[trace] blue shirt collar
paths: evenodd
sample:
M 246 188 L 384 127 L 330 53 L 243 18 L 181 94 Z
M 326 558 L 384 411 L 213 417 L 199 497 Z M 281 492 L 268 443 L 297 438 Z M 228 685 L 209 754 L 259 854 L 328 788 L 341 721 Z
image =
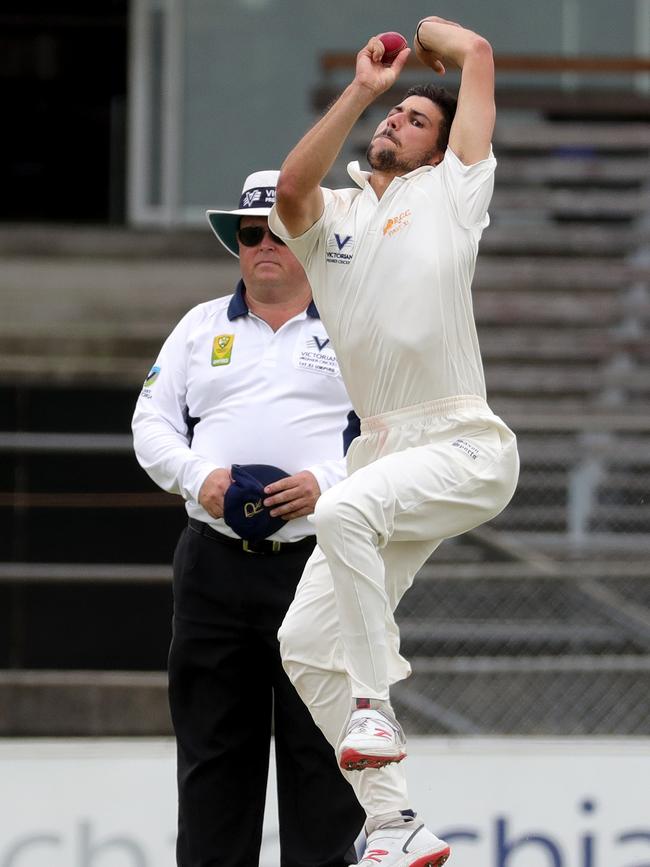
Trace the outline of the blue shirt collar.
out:
M 237 285 L 228 307 L 227 315 L 230 321 L 242 316 L 248 315 L 249 309 L 245 299 L 245 283 L 240 279 Z M 312 318 L 320 318 L 319 313 L 313 300 L 312 299 L 306 310 L 306 314 Z
M 230 321 L 241 316 L 248 315 L 249 311 L 245 298 L 245 286 L 242 280 L 239 280 L 234 293 L 229 304 L 227 314 Z

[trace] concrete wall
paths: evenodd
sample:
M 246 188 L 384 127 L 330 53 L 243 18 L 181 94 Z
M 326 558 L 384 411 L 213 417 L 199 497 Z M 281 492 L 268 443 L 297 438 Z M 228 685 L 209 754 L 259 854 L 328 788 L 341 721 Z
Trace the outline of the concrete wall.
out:
M 165 6 L 174 22 L 174 63 L 178 65 L 172 124 L 177 135 L 174 147 L 178 149 L 177 219 L 199 221 L 205 207 L 231 207 L 238 197 L 244 176 L 256 168 L 276 167 L 314 119 L 310 96 L 322 77 L 318 60 L 325 51 L 357 51 L 371 34 L 396 29 L 411 38 L 419 18 L 434 13 L 458 21 L 487 36 L 497 53 L 634 55 L 648 52 L 650 41 L 650 3 L 646 0 L 546 0 L 533 4 L 509 0 L 439 0 L 434 7 L 422 0 L 404 0 L 400 3 L 378 0 L 370 5 L 360 0 L 319 3 L 307 0 L 134 0 L 133 8 Z M 160 143 L 154 136 L 149 148 L 153 157 Z M 341 76 L 341 87 L 349 76 Z M 560 84 L 561 75 L 551 79 Z M 631 76 L 625 83 L 632 86 Z

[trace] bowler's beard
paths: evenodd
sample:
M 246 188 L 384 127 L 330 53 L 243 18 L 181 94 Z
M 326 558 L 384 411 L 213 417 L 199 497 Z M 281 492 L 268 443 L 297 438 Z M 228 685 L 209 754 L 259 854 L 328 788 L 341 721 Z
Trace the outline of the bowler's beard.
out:
M 439 149 L 435 148 L 422 154 L 421 157 L 410 160 L 399 160 L 394 149 L 383 149 L 373 147 L 376 141 L 372 140 L 369 145 L 366 152 L 366 159 L 368 163 L 373 171 L 388 172 L 393 172 L 397 174 L 404 174 L 419 168 L 420 166 L 430 164 Z
M 366 158 L 368 163 L 373 170 L 384 172 L 398 170 L 402 170 L 394 150 L 386 149 L 373 148 L 373 142 L 371 142 L 368 147 L 366 154 Z

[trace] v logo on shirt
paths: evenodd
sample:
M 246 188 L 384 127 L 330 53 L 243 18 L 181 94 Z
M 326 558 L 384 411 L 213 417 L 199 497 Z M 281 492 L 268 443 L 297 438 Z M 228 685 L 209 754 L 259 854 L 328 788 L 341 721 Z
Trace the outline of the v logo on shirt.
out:
M 334 236 L 336 241 L 339 251 L 342 250 L 351 239 L 352 236 L 349 235 L 344 238 L 336 232 Z
M 323 350 L 328 344 L 330 342 L 329 338 L 326 338 L 321 342 L 318 337 L 319 336 L 313 335 L 316 344 L 319 352 Z

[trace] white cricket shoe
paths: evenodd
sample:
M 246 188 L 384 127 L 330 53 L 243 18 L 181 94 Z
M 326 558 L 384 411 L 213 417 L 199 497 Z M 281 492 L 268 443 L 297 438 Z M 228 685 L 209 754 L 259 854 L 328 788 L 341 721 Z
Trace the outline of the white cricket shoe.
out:
M 398 762 L 406 757 L 406 746 L 404 734 L 399 724 L 392 715 L 385 711 L 372 709 L 360 709 L 353 711 L 344 737 L 339 746 L 338 753 L 340 766 L 345 770 L 363 770 L 367 768 L 381 768 L 388 764 Z
M 402 825 L 379 829 L 368 835 L 365 853 L 356 867 L 429 867 L 442 867 L 450 856 L 450 847 L 446 842 L 438 838 L 420 822 L 406 822 Z

